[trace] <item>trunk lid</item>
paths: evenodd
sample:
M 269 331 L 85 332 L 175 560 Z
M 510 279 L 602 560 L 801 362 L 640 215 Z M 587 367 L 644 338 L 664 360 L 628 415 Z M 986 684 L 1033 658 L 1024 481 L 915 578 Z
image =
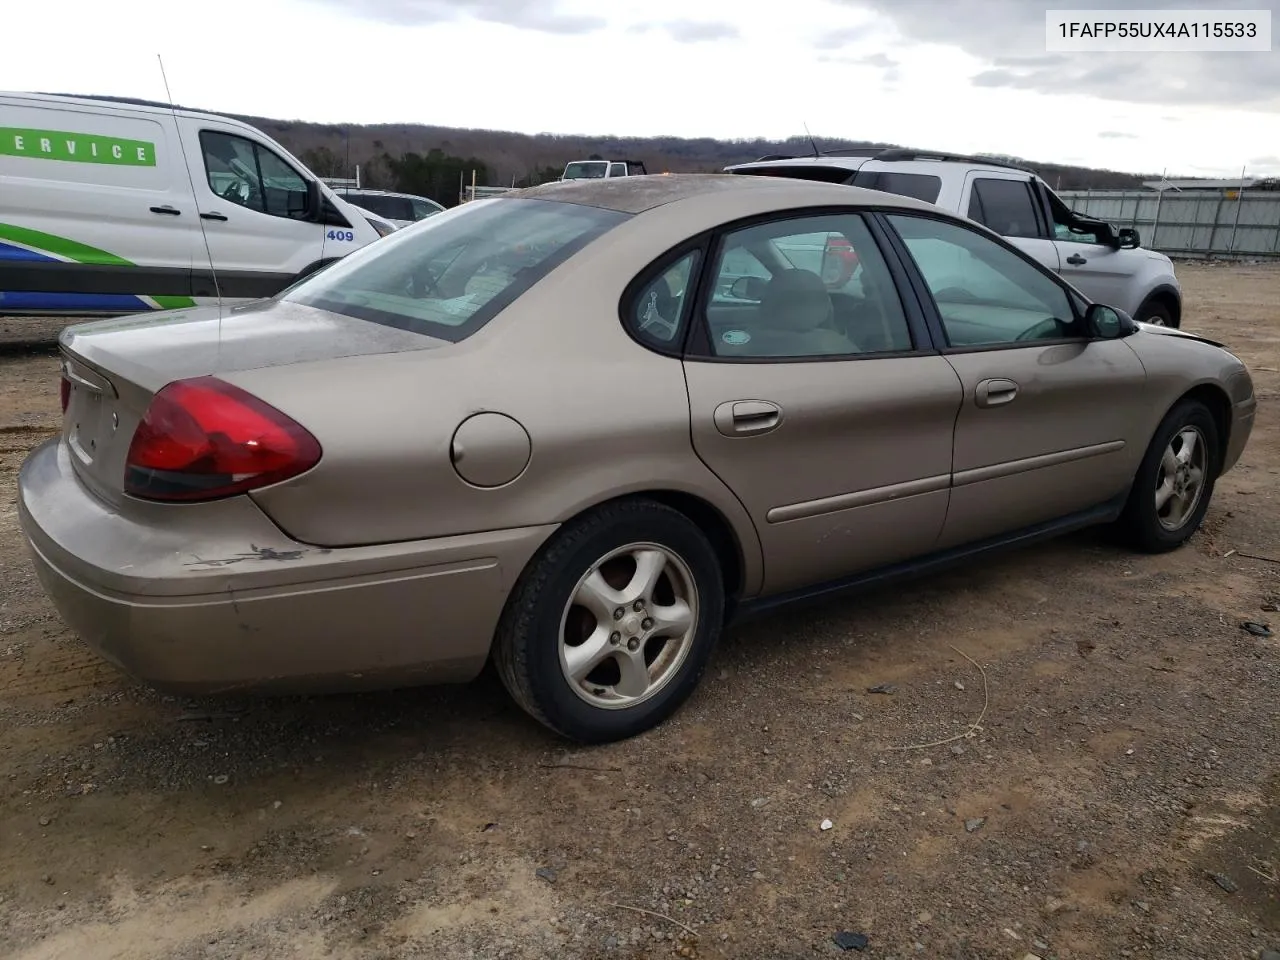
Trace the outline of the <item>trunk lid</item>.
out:
M 440 347 L 446 342 L 420 334 L 336 314 L 300 304 L 274 300 L 250 304 L 227 311 L 213 307 L 101 321 L 67 327 L 61 336 L 62 375 L 70 385 L 62 433 L 78 475 L 99 497 L 111 503 L 122 502 L 126 456 L 135 430 L 156 391 L 176 380 L 280 365 Z

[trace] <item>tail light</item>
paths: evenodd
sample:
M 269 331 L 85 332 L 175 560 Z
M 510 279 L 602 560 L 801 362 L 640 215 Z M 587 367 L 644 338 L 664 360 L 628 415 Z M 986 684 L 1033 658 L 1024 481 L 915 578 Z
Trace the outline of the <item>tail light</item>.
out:
M 205 501 L 234 495 L 292 478 L 312 468 L 321 458 L 320 444 L 305 428 L 262 400 L 213 376 L 170 383 L 156 394 L 132 439 L 125 466 L 125 492 L 138 498 L 161 501 Z
M 830 288 L 839 288 L 849 282 L 859 263 L 859 258 L 851 242 L 844 236 L 829 236 L 826 242 L 823 254 L 822 271 L 823 279 Z

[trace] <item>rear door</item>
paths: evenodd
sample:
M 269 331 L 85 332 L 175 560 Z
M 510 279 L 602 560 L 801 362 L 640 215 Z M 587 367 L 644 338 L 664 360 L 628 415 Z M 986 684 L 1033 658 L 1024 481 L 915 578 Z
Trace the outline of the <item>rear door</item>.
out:
M 964 190 L 957 211 L 996 232 L 1053 272 L 1061 272 L 1058 249 L 1052 238 L 1041 205 L 1033 194 L 1030 182 L 1026 175 L 983 170 L 966 173 Z
M 962 396 L 958 377 L 948 362 L 930 347 L 915 302 L 900 298 L 894 273 L 862 215 L 852 210 L 762 221 L 726 233 L 713 245 L 685 363 L 696 454 L 738 495 L 757 527 L 764 553 L 764 592 L 773 594 L 839 578 L 929 552 L 938 540 L 947 510 L 953 427 Z M 773 248 L 807 251 L 817 237 L 817 260 L 796 267 L 754 260 L 766 275 L 752 297 L 728 305 L 720 298 L 744 268 L 745 251 Z M 837 234 L 855 251 L 860 269 L 840 290 L 830 290 L 820 275 L 822 238 Z
M 296 278 L 299 273 L 323 259 L 339 257 L 359 246 L 354 230 L 327 226 L 312 219 L 308 198 L 308 176 L 274 150 L 239 127 L 207 118 L 183 117 L 184 136 L 189 152 L 188 160 L 212 266 L 223 297 L 235 298 L 271 296 Z
M 190 303 L 193 247 L 198 240 L 196 212 L 182 164 L 182 154 L 169 118 L 147 112 L 8 97 L 0 105 L 0 311 L 131 312 Z
M 927 288 L 926 304 L 948 360 L 963 384 L 964 399 L 955 423 L 952 499 L 939 547 L 952 547 L 1052 521 L 1099 505 L 1126 491 L 1144 449 L 1143 424 L 1148 415 L 1144 367 L 1125 340 L 1090 340 L 1081 333 L 1079 302 L 1056 278 L 980 231 L 952 221 L 904 213 L 885 216 L 885 223 L 901 237 Z

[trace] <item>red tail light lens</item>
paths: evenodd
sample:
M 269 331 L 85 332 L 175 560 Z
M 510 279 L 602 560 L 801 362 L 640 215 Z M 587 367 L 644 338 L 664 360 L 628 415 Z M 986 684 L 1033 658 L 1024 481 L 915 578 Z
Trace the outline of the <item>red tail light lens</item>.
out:
M 125 492 L 138 498 L 162 501 L 205 501 L 234 495 L 297 476 L 317 464 L 322 453 L 318 442 L 307 430 L 272 406 L 236 387 L 211 376 L 171 383 L 156 394 L 132 439 L 125 466 Z
M 60 377 L 60 398 L 61 412 L 66 413 L 69 403 L 71 385 L 65 374 Z

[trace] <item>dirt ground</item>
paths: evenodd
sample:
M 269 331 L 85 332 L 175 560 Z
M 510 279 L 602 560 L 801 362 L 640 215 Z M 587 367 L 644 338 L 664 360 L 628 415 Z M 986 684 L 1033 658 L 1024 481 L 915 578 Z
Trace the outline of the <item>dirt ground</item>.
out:
M 1280 626 L 1280 267 L 1181 265 L 1189 328 L 1222 339 L 1251 365 L 1262 406 L 1243 463 L 1221 481 L 1205 527 L 1183 551 L 1156 558 L 1127 555 L 1088 533 L 866 597 L 775 618 L 730 632 L 693 701 L 662 729 L 622 745 L 570 751 L 511 705 L 492 675 L 466 687 L 312 699 L 191 701 L 166 697 L 135 684 L 85 650 L 45 602 L 23 551 L 14 508 L 16 470 L 29 447 L 57 429 L 56 367 L 52 352 L 4 348 L 0 378 L 0 955 L 19 960 L 197 958 L 792 958 L 840 954 L 834 934 L 865 934 L 871 958 L 1249 958 L 1280 944 L 1280 640 L 1242 630 L 1244 620 Z

